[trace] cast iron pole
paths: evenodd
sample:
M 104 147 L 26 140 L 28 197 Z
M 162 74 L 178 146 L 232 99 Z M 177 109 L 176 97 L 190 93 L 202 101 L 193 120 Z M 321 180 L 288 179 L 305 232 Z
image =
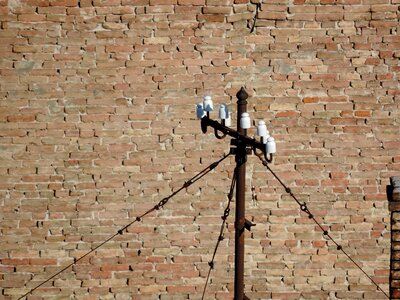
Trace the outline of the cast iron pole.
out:
M 246 299 L 244 295 L 244 252 L 245 245 L 244 241 L 245 235 L 244 233 L 245 229 L 245 192 L 246 170 L 246 161 L 247 157 L 246 148 L 246 144 L 241 141 L 237 140 L 236 157 L 237 176 L 236 189 L 236 198 L 235 221 L 235 270 L 234 293 L 234 300 L 241 300 Z M 247 101 L 248 95 L 242 86 L 237 95 L 237 130 L 240 134 L 247 135 L 247 130 L 241 128 L 240 123 L 241 114 L 247 111 Z

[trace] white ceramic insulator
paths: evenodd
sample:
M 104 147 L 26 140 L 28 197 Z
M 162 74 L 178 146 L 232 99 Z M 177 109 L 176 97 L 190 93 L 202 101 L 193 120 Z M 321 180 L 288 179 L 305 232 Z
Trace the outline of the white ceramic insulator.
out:
M 230 127 L 232 125 L 231 114 L 228 110 L 228 116 L 226 120 L 225 118 L 225 126 Z
M 251 128 L 251 122 L 249 114 L 245 112 L 246 113 L 242 113 L 240 121 L 240 127 L 243 129 L 247 129 Z
M 276 153 L 276 143 L 274 138 L 273 137 L 269 137 L 267 141 L 266 148 L 267 155 L 268 154 L 272 154 Z
M 205 113 L 203 103 L 198 103 L 196 106 L 196 114 L 198 119 L 202 119 L 206 114 L 206 111 Z
M 203 103 L 204 111 L 209 112 L 213 111 L 213 102 L 211 96 L 205 96 L 203 99 Z
M 228 114 L 229 114 L 228 108 L 225 104 L 221 104 L 220 108 L 219 109 L 219 119 L 224 120 L 226 120 L 228 118 Z
M 259 136 L 263 136 L 261 137 L 267 136 L 267 131 L 268 133 L 267 127 L 265 121 L 262 121 L 262 120 L 258 122 L 257 131 L 257 135 Z

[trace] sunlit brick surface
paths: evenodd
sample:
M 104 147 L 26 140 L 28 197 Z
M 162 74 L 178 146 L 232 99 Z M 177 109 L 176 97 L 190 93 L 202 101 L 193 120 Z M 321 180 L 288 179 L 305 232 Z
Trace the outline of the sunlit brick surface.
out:
M 0 299 L 16 299 L 92 249 L 177 189 L 189 178 L 229 151 L 229 139 L 218 141 L 212 133 L 203 135 L 195 115 L 195 105 L 206 93 L 213 96 L 214 104 L 227 103 L 234 115 L 236 104 L 235 93 L 243 86 L 249 94 L 249 112 L 253 120 L 264 119 L 277 142 L 278 152 L 272 168 L 359 264 L 387 292 L 389 288 L 390 221 L 386 191 L 389 177 L 400 173 L 399 0 L 266 0 L 262 1 L 234 0 L 0 0 Z M 84 259 L 32 293 L 28 299 L 201 299 L 208 267 L 218 236 L 234 166 L 233 156 L 200 181 L 175 197 L 162 209 L 147 216 Z M 321 232 L 254 156 L 249 156 L 247 171 L 247 218 L 257 224 L 246 236 L 245 279 L 247 297 L 253 299 L 385 299 L 384 295 L 333 245 L 325 240 Z M 233 211 L 229 217 L 225 238 L 219 247 L 205 299 L 233 299 Z M 250 33 L 257 2 L 262 2 L 254 30 Z M 258 197 L 252 198 L 251 186 Z

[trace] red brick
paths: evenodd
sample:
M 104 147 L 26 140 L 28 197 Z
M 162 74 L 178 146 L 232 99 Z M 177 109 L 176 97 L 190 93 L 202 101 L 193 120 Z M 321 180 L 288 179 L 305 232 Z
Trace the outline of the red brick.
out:
M 250 66 L 254 64 L 253 60 L 249 59 L 234 59 L 236 60 L 231 60 L 227 62 L 228 66 Z
M 11 115 L 7 117 L 8 122 L 31 122 L 35 121 L 35 115 L 30 115 L 21 114 L 17 115 Z
M 177 0 L 150 0 L 150 5 L 170 5 L 177 4 Z
M 222 6 L 208 6 L 210 7 L 205 6 L 204 8 L 203 6 L 202 12 L 205 14 L 228 14 L 231 12 L 231 8 L 230 7 Z
M 167 286 L 167 292 L 170 293 L 174 294 L 175 293 L 194 293 L 196 289 L 195 288 L 194 286 Z
M 29 0 L 25 2 L 29 5 L 41 7 L 48 7 L 50 5 L 50 1 L 48 0 Z
M 51 6 L 78 6 L 78 0 L 51 0 L 50 3 Z
M 30 260 L 28 259 L 13 259 L 3 258 L 2 260 L 1 258 L 1 263 L 5 265 L 28 265 L 30 264 Z
M 261 11 L 258 16 L 260 19 L 277 20 L 285 20 L 287 16 L 287 13 L 285 12 L 277 12 Z
M 33 265 L 42 265 L 40 266 L 47 265 L 57 265 L 57 260 L 55 259 L 35 258 L 37 259 L 30 259 L 30 264 Z
M 181 5 L 193 5 L 200 6 L 205 5 L 205 0 L 178 0 L 178 4 Z
M 355 116 L 360 117 L 370 117 L 371 115 L 371 111 L 355 111 Z

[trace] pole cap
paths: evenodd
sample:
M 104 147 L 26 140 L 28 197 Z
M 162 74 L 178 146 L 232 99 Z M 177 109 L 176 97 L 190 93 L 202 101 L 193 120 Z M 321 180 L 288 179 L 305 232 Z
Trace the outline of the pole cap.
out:
M 249 96 L 247 92 L 245 91 L 244 87 L 240 87 L 242 88 L 237 92 L 236 96 L 239 101 L 245 101 L 248 97 Z

